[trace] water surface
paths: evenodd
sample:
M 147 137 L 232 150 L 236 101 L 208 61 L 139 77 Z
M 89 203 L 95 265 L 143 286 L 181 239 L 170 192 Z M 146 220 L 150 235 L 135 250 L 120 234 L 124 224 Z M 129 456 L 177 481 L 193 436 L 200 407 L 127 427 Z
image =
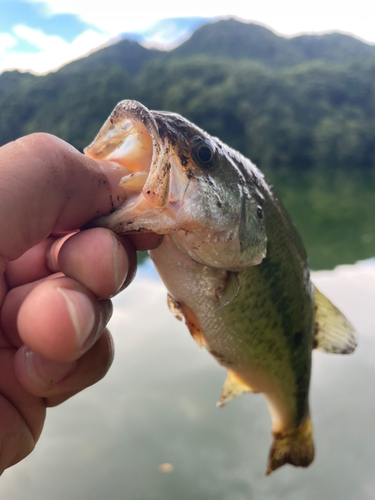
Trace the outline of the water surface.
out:
M 283 173 L 270 173 L 267 177 L 272 183 L 290 214 L 301 235 L 309 256 L 311 268 L 315 270 L 332 269 L 339 264 L 352 264 L 360 260 L 368 259 L 375 256 L 375 226 L 374 222 L 375 206 L 375 174 L 370 171 L 357 171 L 354 164 L 352 171 L 334 171 L 330 172 L 315 170 L 306 172 L 298 171 Z
M 311 404 L 317 452 L 315 462 L 306 470 L 286 466 L 269 477 L 263 476 L 270 442 L 271 422 L 265 402 L 261 395 L 246 395 L 234 400 L 223 409 L 214 408 L 225 376 L 224 370 L 203 350 L 199 351 L 185 327 L 170 314 L 166 307 L 165 290 L 148 263 L 142 267 L 136 282 L 115 300 L 115 312 L 110 326 L 115 338 L 117 352 L 113 367 L 103 381 L 57 408 L 49 410 L 44 433 L 34 453 L 20 464 L 5 472 L 0 481 L 0 500 L 104 500 L 262 500 L 371 499 L 375 499 L 375 393 L 374 334 L 375 266 L 370 262 L 314 274 L 314 281 L 348 316 L 360 332 L 360 346 L 354 356 L 337 356 L 314 352 Z M 158 466 L 166 462 L 174 465 L 173 473 L 159 473 Z

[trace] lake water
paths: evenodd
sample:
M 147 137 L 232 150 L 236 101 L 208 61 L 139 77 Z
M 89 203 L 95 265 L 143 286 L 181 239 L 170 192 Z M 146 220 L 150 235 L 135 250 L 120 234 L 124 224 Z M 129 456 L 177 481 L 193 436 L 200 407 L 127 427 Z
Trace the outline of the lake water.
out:
M 314 171 L 306 172 L 271 173 L 266 176 L 270 179 L 291 216 L 301 235 L 310 259 L 310 267 L 315 270 L 332 269 L 339 264 L 350 264 L 375 256 L 375 226 L 374 222 L 375 206 L 375 172 L 356 171 L 354 167 L 352 172 L 339 171 L 327 172 Z
M 0 500 L 197 500 L 314 500 L 318 499 L 363 500 L 375 499 L 375 378 L 374 347 L 375 265 L 373 261 L 312 274 L 314 281 L 346 314 L 360 333 L 360 346 L 353 356 L 328 355 L 314 351 L 311 393 L 311 404 L 316 446 L 316 460 L 307 470 L 285 466 L 269 477 L 263 476 L 270 443 L 271 422 L 265 402 L 261 395 L 248 395 L 237 398 L 221 410 L 215 407 L 225 375 L 223 370 L 204 350 L 200 351 L 184 326 L 169 313 L 166 304 L 166 292 L 148 260 L 141 268 L 133 285 L 114 300 L 115 310 L 110 326 L 116 342 L 116 357 L 113 367 L 103 381 L 59 407 L 49 410 L 44 433 L 34 453 L 21 463 L 4 473 L 0 481 Z M 173 471 L 163 474 L 158 467 L 164 463 L 172 464 Z

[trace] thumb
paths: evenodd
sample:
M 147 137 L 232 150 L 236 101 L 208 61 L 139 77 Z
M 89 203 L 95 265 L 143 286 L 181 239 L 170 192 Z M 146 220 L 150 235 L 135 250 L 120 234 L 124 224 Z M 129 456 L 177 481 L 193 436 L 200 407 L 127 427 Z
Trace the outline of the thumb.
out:
M 46 238 L 50 233 L 77 230 L 93 218 L 106 214 L 120 205 L 124 200 L 125 193 L 118 185 L 120 178 L 126 173 L 122 167 L 108 162 L 98 161 L 90 159 L 62 140 L 47 134 L 33 134 L 8 144 L 0 149 L 0 257 L 13 261 L 30 248 Z

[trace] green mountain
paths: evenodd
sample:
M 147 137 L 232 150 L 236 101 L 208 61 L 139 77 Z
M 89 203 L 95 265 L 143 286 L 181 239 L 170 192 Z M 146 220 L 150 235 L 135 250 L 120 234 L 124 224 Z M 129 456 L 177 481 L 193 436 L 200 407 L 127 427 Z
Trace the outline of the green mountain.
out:
M 147 49 L 142 46 L 136 41 L 125 39 L 96 51 L 87 56 L 67 64 L 59 70 L 60 73 L 65 74 L 72 71 L 77 72 L 87 71 L 88 69 L 101 67 L 108 68 L 119 66 L 125 69 L 129 75 L 133 75 L 139 72 L 146 62 L 161 56 L 163 52 L 153 49 Z
M 206 24 L 197 29 L 187 41 L 168 53 L 153 49 L 146 49 L 136 41 L 126 39 L 96 51 L 88 56 L 68 64 L 62 68 L 60 72 L 81 71 L 100 66 L 107 68 L 119 65 L 131 75 L 137 74 L 148 61 L 165 60 L 172 58 L 183 58 L 199 55 L 203 55 L 236 59 L 250 59 L 275 68 L 288 67 L 317 60 L 333 63 L 345 63 L 357 61 L 368 61 L 375 57 L 375 47 L 350 36 L 338 33 L 319 35 L 306 35 L 290 38 L 279 36 L 263 26 L 229 19 Z
M 194 32 L 191 38 L 171 52 L 171 57 L 187 57 L 193 55 L 201 55 L 218 56 L 237 59 L 249 59 L 256 60 L 268 65 L 277 67 L 284 66 L 290 66 L 304 62 L 304 59 L 297 49 L 291 46 L 288 39 L 278 36 L 271 31 L 259 25 L 242 23 L 232 19 L 228 19 L 205 25 Z
M 3 73 L 0 77 L 0 107 L 2 111 L 0 117 L 0 145 L 15 139 L 21 136 L 35 132 L 48 132 L 58 136 L 69 142 L 79 149 L 83 149 L 93 138 L 102 124 L 117 102 L 127 96 L 133 94 L 134 84 L 127 72 L 117 65 L 104 71 L 102 67 L 95 68 L 89 68 L 83 71 L 60 71 L 39 77 L 15 71 Z
M 374 47 L 345 35 L 302 36 L 289 39 L 276 35 L 264 27 L 228 20 L 202 26 L 182 45 L 169 53 L 146 49 L 134 41 L 124 40 L 65 66 L 56 72 L 41 76 L 17 72 L 5 72 L 0 75 L 0 145 L 26 134 L 38 131 L 53 133 L 81 149 L 89 143 L 117 102 L 126 98 L 137 99 L 152 109 L 164 109 L 180 113 L 242 152 L 268 171 L 319 169 L 370 169 L 375 167 L 375 62 Z
M 286 38 L 275 34 L 271 31 L 259 25 L 242 23 L 230 18 L 213 24 L 206 24 L 194 32 L 191 38 L 171 52 L 171 57 L 185 57 L 201 54 L 213 56 L 219 56 L 236 59 L 248 59 L 255 60 L 272 67 L 279 67 L 292 66 L 314 60 L 319 60 L 336 63 L 345 63 L 357 60 L 366 61 L 375 57 L 375 47 L 347 35 L 336 33 L 321 35 L 305 35 L 292 38 Z
M 322 35 L 304 35 L 292 38 L 289 41 L 290 45 L 296 49 L 303 57 L 305 61 L 320 60 L 332 63 L 345 63 L 357 61 L 371 61 L 375 56 L 375 46 L 370 45 L 350 36 L 339 33 L 333 33 Z
M 234 59 L 250 59 L 274 68 L 289 67 L 315 60 L 320 60 L 332 63 L 346 63 L 358 60 L 363 62 L 375 57 L 375 47 L 347 35 L 336 33 L 321 35 L 306 35 L 290 38 L 279 36 L 263 26 L 239 22 L 233 19 L 206 24 L 197 29 L 187 41 L 168 53 L 154 49 L 146 49 L 136 41 L 125 39 L 96 51 L 85 57 L 67 64 L 59 71 L 63 73 L 75 71 L 86 71 L 91 68 L 97 67 L 110 68 L 117 65 L 126 70 L 129 75 L 136 75 L 148 61 L 165 60 L 172 58 L 184 58 L 197 55 L 204 55 Z

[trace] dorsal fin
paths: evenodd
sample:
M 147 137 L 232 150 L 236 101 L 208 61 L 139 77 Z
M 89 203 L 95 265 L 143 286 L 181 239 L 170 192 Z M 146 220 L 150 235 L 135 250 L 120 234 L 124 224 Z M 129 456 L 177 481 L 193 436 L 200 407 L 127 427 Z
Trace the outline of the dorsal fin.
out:
M 315 321 L 316 327 L 314 341 L 314 347 L 319 350 L 329 353 L 349 354 L 353 352 L 357 345 L 357 335 L 353 326 L 346 318 L 314 285 L 315 309 Z

